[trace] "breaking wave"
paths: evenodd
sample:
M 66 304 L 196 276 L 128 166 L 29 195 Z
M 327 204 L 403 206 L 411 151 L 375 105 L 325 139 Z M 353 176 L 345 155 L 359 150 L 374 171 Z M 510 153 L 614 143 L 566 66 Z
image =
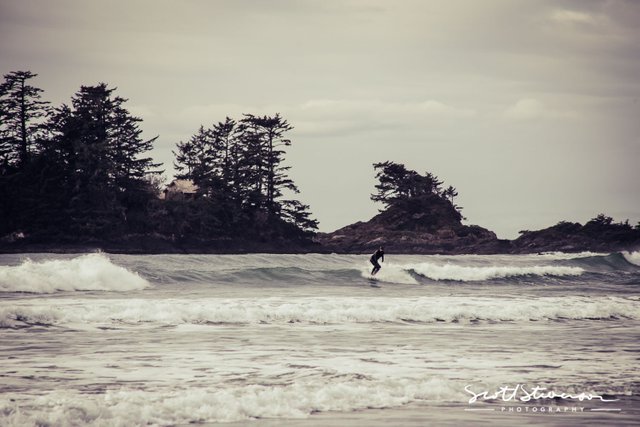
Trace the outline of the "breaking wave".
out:
M 526 266 L 522 267 L 516 266 L 463 266 L 452 264 L 439 265 L 428 263 L 422 263 L 409 267 L 416 273 L 427 278 L 438 281 L 442 280 L 457 281 L 478 281 L 521 276 L 580 276 L 584 271 L 581 267 L 559 266 Z
M 267 418 L 305 418 L 315 412 L 338 411 L 351 411 L 372 408 L 397 407 L 415 401 L 424 400 L 452 401 L 462 399 L 461 387 L 443 379 L 435 378 L 423 380 L 401 378 L 373 379 L 363 379 L 355 377 L 331 381 L 317 379 L 303 383 L 275 386 L 255 384 L 222 389 L 208 388 L 170 391 L 108 390 L 103 394 L 91 395 L 62 392 L 35 397 L 32 401 L 18 409 L 8 397 L 0 399 L 0 423 L 4 425 L 90 425 L 101 426 L 124 425 L 171 425 L 196 423 L 227 422 Z
M 383 282 L 401 284 L 418 284 L 418 281 L 410 274 L 410 270 L 405 266 L 388 263 L 375 275 L 375 280 Z M 367 267 L 361 270 L 361 276 L 367 278 L 372 278 L 370 269 Z
M 72 259 L 56 260 L 49 260 L 38 262 L 27 260 L 16 266 L 0 266 L 0 292 L 53 293 L 57 291 L 86 291 L 90 290 L 113 291 L 127 291 L 141 289 L 150 286 L 148 282 L 137 274 L 112 263 L 107 256 L 98 253 L 80 256 Z
M 626 261 L 637 266 L 640 266 L 640 251 L 637 251 L 633 252 L 622 252 L 623 257 L 627 260 Z
M 208 284 L 222 283 L 243 285 L 272 283 L 298 285 L 339 285 L 349 283 L 360 284 L 363 278 L 370 279 L 370 266 L 358 257 L 335 258 L 313 255 L 306 258 L 299 256 L 284 256 L 273 259 L 265 256 L 228 258 L 207 257 L 166 257 L 175 264 L 157 264 L 152 258 L 140 263 L 131 258 L 117 258 L 126 268 L 111 261 L 110 257 L 98 253 L 63 259 L 35 261 L 27 260 L 18 265 L 0 266 L 0 292 L 51 293 L 62 291 L 131 291 L 149 287 L 151 281 L 158 285 L 180 285 L 185 283 Z M 623 281 L 629 281 L 628 273 L 637 274 L 640 263 L 640 252 L 626 252 L 604 255 L 585 253 L 583 257 L 563 257 L 552 253 L 553 259 L 543 256 L 479 258 L 441 258 L 436 256 L 406 261 L 402 263 L 386 262 L 375 277 L 376 281 L 393 284 L 416 285 L 432 281 L 477 282 L 508 279 L 517 284 L 520 278 L 533 278 L 537 280 L 605 274 L 620 273 Z
M 442 296 L 407 298 L 309 297 L 290 300 L 279 298 L 249 299 L 245 298 L 193 300 L 176 299 L 82 300 L 68 301 L 50 300 L 24 306 L 20 305 L 0 308 L 0 327 L 22 327 L 32 325 L 58 325 L 65 326 L 86 325 L 114 325 L 121 326 L 141 324 L 177 325 L 184 324 L 277 324 L 296 323 L 319 324 L 341 324 L 395 322 L 427 323 L 434 322 L 505 321 L 574 320 L 604 320 L 620 318 L 640 319 L 640 300 L 632 298 L 595 296 L 591 297 L 569 296 L 565 297 L 505 298 L 477 297 L 471 298 Z

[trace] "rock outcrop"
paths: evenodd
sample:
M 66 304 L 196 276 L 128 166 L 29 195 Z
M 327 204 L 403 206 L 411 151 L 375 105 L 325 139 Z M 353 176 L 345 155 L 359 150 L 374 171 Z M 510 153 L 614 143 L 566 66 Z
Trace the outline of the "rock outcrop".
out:
M 367 222 L 358 222 L 330 233 L 319 233 L 316 239 L 323 247 L 330 251 L 345 253 L 358 253 L 369 252 L 382 244 L 388 252 L 400 253 L 433 254 L 438 253 L 458 254 L 463 253 L 494 253 L 509 252 L 510 246 L 509 241 L 499 240 L 492 231 L 475 225 L 469 226 L 461 224 L 462 217 L 450 202 L 437 195 L 428 195 L 396 203 Z
M 628 223 L 613 223 L 610 218 L 601 215 L 583 225 L 576 223 L 563 221 L 553 226 L 541 230 L 521 232 L 521 236 L 512 242 L 512 253 L 526 253 L 556 251 L 569 252 L 591 251 L 596 252 L 609 252 L 625 250 L 637 250 L 640 246 L 640 229 L 631 227 Z

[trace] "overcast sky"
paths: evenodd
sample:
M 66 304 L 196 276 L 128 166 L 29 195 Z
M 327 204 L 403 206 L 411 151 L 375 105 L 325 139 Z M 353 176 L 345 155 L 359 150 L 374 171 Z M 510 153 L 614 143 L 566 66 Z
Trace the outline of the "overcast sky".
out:
M 448 1 L 297 1 L 293 0 L 169 1 L 0 0 L 0 73 L 27 69 L 40 75 L 32 82 L 45 90 L 44 97 L 56 105 L 67 101 L 81 86 L 105 82 L 118 88 L 130 111 L 142 118 L 145 137 L 159 136 L 153 156 L 164 163 L 170 178 L 174 144 L 191 136 L 198 128 L 242 113 L 281 114 L 295 127 L 287 160 L 304 202 L 310 204 L 322 231 L 330 231 L 353 222 L 371 218 L 379 208 L 368 199 L 375 183 L 372 163 L 391 159 L 421 172 L 430 171 L 457 188 L 467 221 L 496 231 L 499 237 L 514 238 L 519 230 L 543 228 L 563 219 L 583 222 L 601 212 L 637 223 L 640 219 L 640 1 L 520 1 L 514 0 Z

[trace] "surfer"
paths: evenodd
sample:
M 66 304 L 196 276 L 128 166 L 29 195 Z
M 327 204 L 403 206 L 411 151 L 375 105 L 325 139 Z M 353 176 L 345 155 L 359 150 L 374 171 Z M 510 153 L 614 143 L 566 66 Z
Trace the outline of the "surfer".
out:
M 371 256 L 370 261 L 373 265 L 374 266 L 372 270 L 371 275 L 375 275 L 381 268 L 380 264 L 378 263 L 378 259 L 381 259 L 381 262 L 384 262 L 384 251 L 382 246 L 381 245 L 377 251 Z

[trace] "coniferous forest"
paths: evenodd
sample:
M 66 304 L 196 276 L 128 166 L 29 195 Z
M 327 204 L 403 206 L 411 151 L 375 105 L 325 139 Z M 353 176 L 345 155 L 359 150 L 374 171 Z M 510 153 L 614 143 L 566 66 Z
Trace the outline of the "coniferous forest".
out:
M 162 165 L 154 162 L 148 154 L 157 138 L 143 139 L 140 119 L 126 109 L 127 100 L 105 83 L 81 87 L 71 98 L 69 103 L 55 107 L 45 100 L 43 92 L 34 82 L 37 75 L 28 71 L 17 71 L 6 74 L 0 88 L 0 233 L 7 240 L 25 239 L 32 243 L 43 242 L 74 243 L 131 240 L 151 237 L 172 242 L 201 242 L 209 240 L 242 239 L 251 242 L 309 242 L 318 224 L 310 215 L 308 206 L 295 199 L 298 189 L 288 174 L 289 167 L 284 165 L 286 149 L 293 142 L 286 136 L 292 128 L 280 115 L 259 117 L 249 114 L 237 119 L 228 118 L 207 128 L 203 126 L 187 141 L 177 143 L 175 154 L 176 177 L 192 184 L 190 193 L 163 193 Z

